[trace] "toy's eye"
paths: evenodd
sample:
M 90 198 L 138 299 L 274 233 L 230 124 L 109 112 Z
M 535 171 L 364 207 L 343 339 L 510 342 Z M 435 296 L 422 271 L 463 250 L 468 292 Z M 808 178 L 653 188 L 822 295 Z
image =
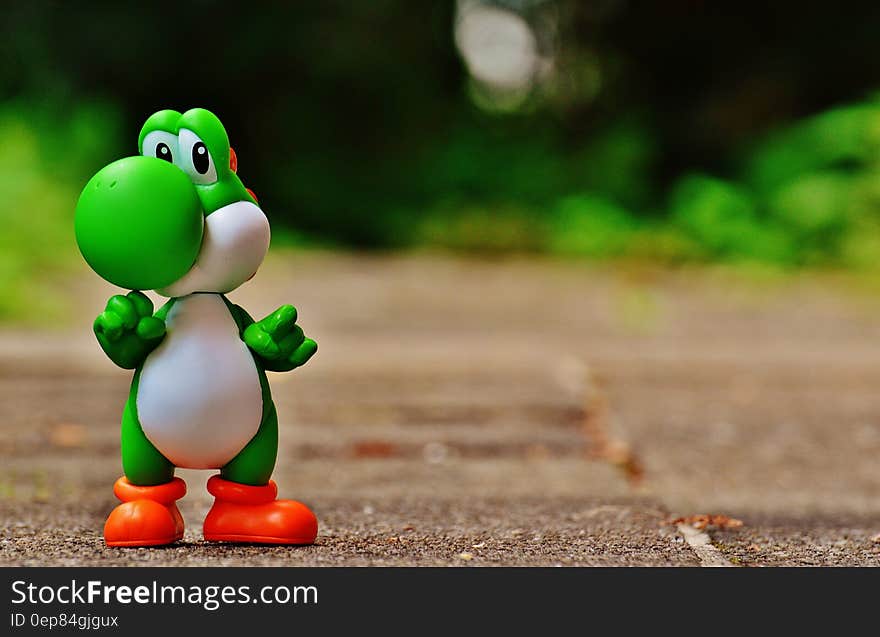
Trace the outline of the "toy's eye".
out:
M 179 158 L 178 139 L 176 135 L 165 131 L 153 131 L 145 136 L 142 146 L 143 148 L 143 155 L 154 157 L 173 163 L 178 163 Z
M 213 159 L 204 142 L 193 132 L 187 129 L 181 129 L 179 134 L 181 158 L 181 164 L 183 168 L 190 176 L 193 182 L 199 184 L 209 184 L 217 181 L 217 174 Z
M 203 175 L 207 173 L 210 167 L 210 157 L 204 143 L 198 142 L 193 146 L 192 153 L 192 157 L 193 165 L 197 172 Z
M 173 164 L 173 156 L 170 149 L 166 143 L 160 142 L 156 147 L 156 157 L 167 161 Z

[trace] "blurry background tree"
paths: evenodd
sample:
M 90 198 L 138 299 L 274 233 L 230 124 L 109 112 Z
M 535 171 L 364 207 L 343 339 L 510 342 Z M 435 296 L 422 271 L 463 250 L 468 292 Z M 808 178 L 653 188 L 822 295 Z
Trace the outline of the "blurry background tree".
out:
M 281 241 L 382 249 L 429 244 L 473 251 L 536 251 L 595 257 L 752 261 L 797 265 L 872 267 L 880 260 L 880 102 L 871 92 L 880 85 L 880 9 L 874 3 L 755 3 L 679 0 L 651 4 L 616 0 L 464 0 L 441 2 L 394 0 L 253 3 L 229 2 L 78 3 L 38 1 L 4 3 L 0 25 L 0 155 L 3 233 L 0 237 L 0 316 L 10 316 L 35 277 L 57 270 L 76 255 L 69 226 L 77 192 L 89 175 L 112 159 L 133 152 L 140 123 L 155 109 L 207 106 L 222 116 L 239 157 L 242 177 L 260 198 Z

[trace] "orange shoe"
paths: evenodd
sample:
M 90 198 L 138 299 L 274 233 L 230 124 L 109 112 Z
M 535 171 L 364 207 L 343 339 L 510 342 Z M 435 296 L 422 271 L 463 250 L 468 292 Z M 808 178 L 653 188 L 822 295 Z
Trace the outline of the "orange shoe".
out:
M 204 522 L 203 530 L 205 540 L 247 543 L 296 545 L 312 544 L 317 536 L 317 521 L 315 515 L 302 503 L 290 500 L 277 500 L 277 487 L 274 480 L 263 486 L 252 486 L 224 480 L 218 474 L 208 480 L 207 489 L 216 499 Z
M 186 494 L 186 485 L 182 479 L 176 478 L 165 484 L 153 486 L 141 486 L 133 485 L 124 477 L 120 477 L 114 485 L 114 494 L 123 502 L 112 511 L 105 524 L 104 533 L 106 545 L 116 547 L 132 547 L 155 546 L 173 543 L 183 537 L 184 522 L 175 502 Z

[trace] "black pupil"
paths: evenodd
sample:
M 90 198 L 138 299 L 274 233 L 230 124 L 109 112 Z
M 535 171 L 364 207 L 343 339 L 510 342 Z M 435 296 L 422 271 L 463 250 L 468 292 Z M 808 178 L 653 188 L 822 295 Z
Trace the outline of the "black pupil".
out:
M 173 159 L 172 154 L 169 147 L 164 143 L 159 143 L 156 148 L 156 157 L 173 163 Z
M 203 142 L 197 142 L 194 146 L 192 152 L 192 157 L 193 165 L 197 172 L 201 174 L 204 174 L 208 172 L 210 162 L 207 150 Z

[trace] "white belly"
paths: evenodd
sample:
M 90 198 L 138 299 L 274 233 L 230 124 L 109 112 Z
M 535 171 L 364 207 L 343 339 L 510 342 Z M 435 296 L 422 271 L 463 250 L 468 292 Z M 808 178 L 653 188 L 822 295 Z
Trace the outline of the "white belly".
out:
M 144 434 L 157 449 L 176 466 L 199 469 L 219 468 L 231 461 L 258 431 L 262 414 L 262 393 L 258 374 L 252 355 L 239 337 L 237 326 L 222 297 L 216 294 L 197 293 L 178 299 L 172 307 L 166 320 L 167 334 L 161 345 L 148 356 L 141 372 L 137 396 L 137 411 Z

